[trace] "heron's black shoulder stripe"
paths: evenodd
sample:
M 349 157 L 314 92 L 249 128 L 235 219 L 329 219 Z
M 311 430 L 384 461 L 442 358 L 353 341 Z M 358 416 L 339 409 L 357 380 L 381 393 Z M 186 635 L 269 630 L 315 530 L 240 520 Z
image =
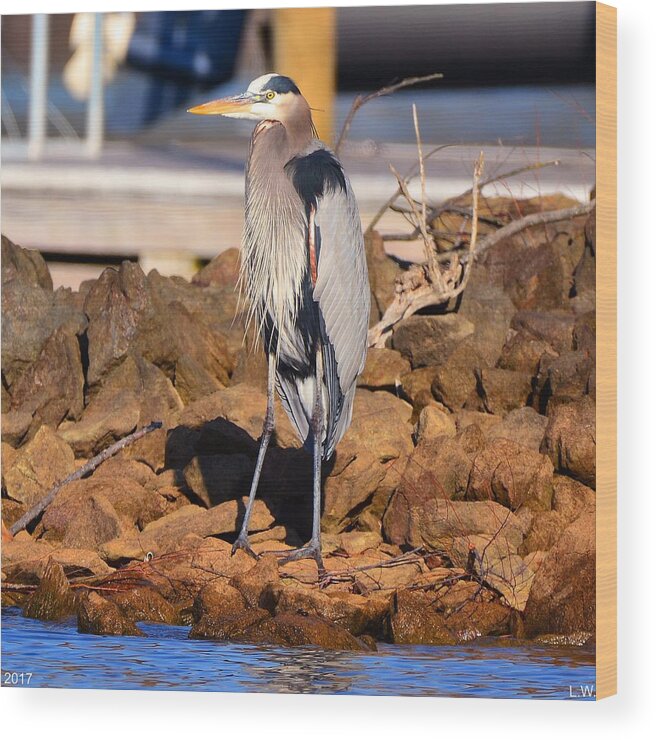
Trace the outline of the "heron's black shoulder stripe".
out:
M 318 198 L 322 196 L 327 192 L 335 192 L 339 190 L 346 192 L 346 182 L 341 165 L 330 151 L 323 149 L 319 149 L 307 155 L 303 155 L 292 158 L 285 166 L 285 170 L 290 178 L 296 190 L 306 205 L 316 207 Z
M 278 75 L 271 78 L 262 89 L 265 90 L 269 90 L 280 94 L 289 93 L 289 92 L 300 95 L 300 90 L 292 80 L 289 77 Z

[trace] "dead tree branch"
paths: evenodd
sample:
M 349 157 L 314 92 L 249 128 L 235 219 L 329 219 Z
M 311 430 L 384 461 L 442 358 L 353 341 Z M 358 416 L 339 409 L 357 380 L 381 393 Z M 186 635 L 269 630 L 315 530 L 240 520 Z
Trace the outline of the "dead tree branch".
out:
M 87 475 L 95 470 L 100 464 L 113 456 L 123 449 L 151 432 L 161 428 L 163 422 L 155 421 L 120 440 L 104 450 L 68 476 L 54 485 L 47 494 L 12 525 L 9 530 L 12 536 L 22 530 L 41 514 L 52 502 L 59 491 L 66 485 Z
M 392 94 L 401 89 L 434 80 L 440 79 L 444 76 L 441 72 L 428 75 L 406 78 L 399 82 L 382 88 L 374 92 L 367 95 L 359 95 L 355 98 L 347 115 L 339 135 L 335 148 L 335 152 L 339 154 L 341 147 L 347 136 L 355 116 L 361 107 L 372 100 Z

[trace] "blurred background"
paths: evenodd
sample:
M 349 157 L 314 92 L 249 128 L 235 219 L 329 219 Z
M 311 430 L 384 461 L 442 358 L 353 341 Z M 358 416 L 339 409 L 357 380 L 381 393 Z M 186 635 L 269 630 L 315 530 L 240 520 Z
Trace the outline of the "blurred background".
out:
M 447 144 L 427 165 L 427 193 L 435 202 L 470 188 L 473 163 L 481 147 L 486 153 L 486 175 L 558 158 L 560 165 L 500 181 L 485 193 L 529 197 L 557 192 L 585 201 L 594 182 L 595 109 L 594 2 L 210 11 L 2 16 L 2 230 L 16 243 L 42 251 L 49 263 L 55 284 L 73 287 L 124 259 L 138 260 L 144 268 L 188 277 L 205 261 L 240 242 L 243 213 L 243 166 L 253 125 L 246 121 L 186 115 L 189 106 L 244 89 L 252 78 L 273 70 L 293 77 L 313 107 L 321 138 L 333 145 L 355 97 L 407 78 L 441 72 L 443 79 L 375 99 L 359 110 L 340 153 L 360 203 L 364 227 L 396 188 L 388 163 L 405 173 L 415 165 L 417 155 L 411 105 L 416 102 L 425 150 Z M 406 226 L 401 215 L 388 213 L 378 228 L 396 234 Z M 411 243 L 387 241 L 388 250 L 410 259 L 414 255 Z

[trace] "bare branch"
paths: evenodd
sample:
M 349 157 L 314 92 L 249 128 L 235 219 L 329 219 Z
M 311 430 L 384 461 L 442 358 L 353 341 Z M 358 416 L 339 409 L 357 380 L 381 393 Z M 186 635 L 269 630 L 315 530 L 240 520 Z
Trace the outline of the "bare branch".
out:
M 45 496 L 10 527 L 10 532 L 13 536 L 23 529 L 41 514 L 52 502 L 59 491 L 68 484 L 83 477 L 96 469 L 100 464 L 131 444 L 153 431 L 162 427 L 162 422 L 155 421 L 120 440 L 104 450 L 68 476 L 54 485 Z
M 383 87 L 376 91 L 367 95 L 358 95 L 354 100 L 340 132 L 335 148 L 335 152 L 339 154 L 341 147 L 347 136 L 354 118 L 359 109 L 364 105 L 374 99 L 392 94 L 401 89 L 437 79 L 442 79 L 443 73 L 435 73 L 430 75 L 406 78 L 398 83 Z

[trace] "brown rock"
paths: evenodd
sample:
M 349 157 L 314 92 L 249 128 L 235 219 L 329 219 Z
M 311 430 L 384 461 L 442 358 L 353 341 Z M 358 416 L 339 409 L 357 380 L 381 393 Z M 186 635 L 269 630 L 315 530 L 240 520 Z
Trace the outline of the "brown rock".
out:
M 558 354 L 572 349 L 575 316 L 569 312 L 561 310 L 541 311 L 533 311 L 523 310 L 516 313 L 511 323 L 512 328 L 539 340 L 546 341 Z
M 433 606 L 434 598 L 430 595 L 421 592 L 399 591 L 394 594 L 390 611 L 390 623 L 393 642 L 397 644 L 450 645 L 456 644 L 456 637 L 447 626 L 445 618 Z
M 438 368 L 432 386 L 432 392 L 435 399 L 441 402 L 453 412 L 461 409 L 467 400 L 477 389 L 476 371 L 485 366 L 485 362 L 473 343 L 468 341 L 460 344 Z
M 215 257 L 192 278 L 192 284 L 204 287 L 212 285 L 217 286 L 235 288 L 239 277 L 240 261 L 240 250 L 236 248 L 231 248 L 225 250 Z
M 91 456 L 130 433 L 138 426 L 143 426 L 153 421 L 162 421 L 166 424 L 182 406 L 182 401 L 168 378 L 157 367 L 138 356 L 130 355 L 107 375 L 86 408 L 79 422 L 61 424 L 59 433 L 73 448 L 78 456 Z
M 234 576 L 228 584 L 239 591 L 247 606 L 265 608 L 271 611 L 273 607 L 274 599 L 273 593 L 280 583 L 277 558 L 273 555 L 263 555 L 252 568 L 245 573 Z
M 439 369 L 431 366 L 417 369 L 405 374 L 401 378 L 401 388 L 403 395 L 412 405 L 416 413 L 425 406 L 434 401 L 432 390 L 432 385 Z
M 456 426 L 454 418 L 443 405 L 436 402 L 431 402 L 421 409 L 416 427 L 416 437 L 418 441 L 433 439 L 442 436 L 454 437 L 456 434 Z
M 497 360 L 505 343 L 511 320 L 516 310 L 510 297 L 499 286 L 486 284 L 480 285 L 471 284 L 464 293 L 458 313 L 473 323 L 474 331 L 472 339 L 474 345 L 486 364 L 493 366 Z
M 533 408 L 525 407 L 510 411 L 501 422 L 491 428 L 487 435 L 490 440 L 501 438 L 509 440 L 538 453 L 548 421 L 546 417 L 540 415 Z
M 24 584 L 38 584 L 42 577 L 49 557 L 53 551 L 53 547 L 46 542 L 33 540 L 26 531 L 18 533 L 11 541 L 2 541 L 2 573 L 9 581 Z
M 468 500 L 494 500 L 514 511 L 524 504 L 537 509 L 550 510 L 553 491 L 552 482 L 553 466 L 547 457 L 508 440 L 500 438 L 488 443 L 485 447 L 475 458 L 468 484 L 467 495 Z
M 596 484 L 596 443 L 595 404 L 589 397 L 585 397 L 574 403 L 558 405 L 551 410 L 541 449 L 552 461 L 556 470 L 571 476 L 594 489 Z
M 392 346 L 410 360 L 413 368 L 442 364 L 461 343 L 474 332 L 474 324 L 459 314 L 452 313 L 441 315 L 429 316 L 415 315 L 403 320 L 395 327 L 392 339 Z
M 48 426 L 41 426 L 31 440 L 17 451 L 10 469 L 5 471 L 4 477 L 7 494 L 12 499 L 31 506 L 43 498 L 54 485 L 68 476 L 75 468 L 75 461 L 73 452 L 67 443 Z
M 329 595 L 320 591 L 301 588 L 286 587 L 278 590 L 276 605 L 276 614 L 289 613 L 319 617 L 346 630 L 356 637 L 366 633 L 381 640 L 385 634 L 387 613 L 389 606 L 387 597 L 376 598 L 341 592 Z
M 383 521 L 384 531 L 388 540 L 395 544 L 413 547 L 425 546 L 430 549 L 443 549 L 451 544 L 454 538 L 475 534 L 486 534 L 504 537 L 517 548 L 523 540 L 523 527 L 515 515 L 507 509 L 494 501 L 449 501 L 437 498 L 425 498 L 414 493 L 403 496 L 396 494 L 392 497 Z
M 540 362 L 535 385 L 534 396 L 534 406 L 547 413 L 549 409 L 558 404 L 573 402 L 595 389 L 591 387 L 591 376 L 594 371 L 595 359 L 585 352 L 572 350 L 565 352 L 556 358 L 545 356 Z
M 83 396 L 84 380 L 78 338 L 70 331 L 61 326 L 47 339 L 38 358 L 16 381 L 12 387 L 11 408 L 15 411 L 25 412 L 36 418 L 32 419 L 32 429 L 36 430 L 42 423 L 56 428 L 63 419 L 77 419 L 83 411 Z
M 142 632 L 122 611 L 118 605 L 104 598 L 94 591 L 90 591 L 79 600 L 78 613 L 78 631 L 82 633 L 102 635 L 144 636 Z
M 208 508 L 219 503 L 237 498 L 248 493 L 254 469 L 254 463 L 249 456 L 241 454 L 220 454 L 216 455 L 194 457 L 184 470 L 184 478 L 187 486 Z
M 402 496 L 410 495 L 425 498 L 463 499 L 465 495 L 472 465 L 471 460 L 458 442 L 446 436 L 421 439 L 409 459 L 397 489 L 397 495 Z
M 553 509 L 563 515 L 568 523 L 573 521 L 585 512 L 591 512 L 595 510 L 596 496 L 595 491 L 585 486 L 579 482 L 567 476 L 555 475 L 553 481 L 554 490 L 553 505 Z
M 322 530 L 326 532 L 338 532 L 354 527 L 357 521 L 362 521 L 363 529 L 370 529 L 362 515 L 367 511 L 380 518 L 394 489 L 398 485 L 405 463 L 413 448 L 411 418 L 412 408 L 403 401 L 386 392 L 373 392 L 358 388 L 355 399 L 352 424 L 336 451 L 332 468 L 324 484 L 324 502 L 322 518 Z
M 23 616 L 30 618 L 48 621 L 56 621 L 67 617 L 75 613 L 76 601 L 67 579 L 61 566 L 53 560 L 49 559 L 39 585 L 34 593 L 29 596 L 23 608 Z
M 365 235 L 365 249 L 367 261 L 369 283 L 371 290 L 371 311 L 370 326 L 377 322 L 395 297 L 395 281 L 403 273 L 399 265 L 386 254 L 383 239 L 378 231 L 368 231 Z
M 4 235 L 2 235 L 1 248 L 2 285 L 14 282 L 20 282 L 27 285 L 41 288 L 47 291 L 52 291 L 53 283 L 46 262 L 38 251 L 30 249 L 25 249 L 15 244 Z
M 200 619 L 192 628 L 189 634 L 189 639 L 198 639 L 229 640 L 239 642 L 253 642 L 247 635 L 249 629 L 270 618 L 269 612 L 258 607 L 227 614 L 214 616 L 207 615 Z
M 537 373 L 540 362 L 543 357 L 557 357 L 557 353 L 547 341 L 536 338 L 524 331 L 513 331 L 513 334 L 504 345 L 498 361 L 498 367 L 509 370 L 528 373 L 532 375 Z
M 489 435 L 493 429 L 497 427 L 502 420 L 501 416 L 498 416 L 465 408 L 457 412 L 454 416 L 457 432 L 461 433 L 468 427 L 474 425 L 480 429 L 485 437 Z
M 554 510 L 548 511 L 536 512 L 532 519 L 530 527 L 525 540 L 520 549 L 520 554 L 524 556 L 536 551 L 549 551 L 556 543 L 569 523 L 563 514 Z
M 132 622 L 147 621 L 168 624 L 181 624 L 180 613 L 156 590 L 149 586 L 140 586 L 125 590 L 117 590 L 106 597 L 119 607 L 122 613 Z
M 399 352 L 385 348 L 370 348 L 368 352 L 365 367 L 358 380 L 358 385 L 374 389 L 395 388 L 400 385 L 401 377 L 410 372 L 410 362 Z
M 510 411 L 524 406 L 529 402 L 532 388 L 531 383 L 531 377 L 528 373 L 496 368 L 483 369 L 476 371 L 477 388 L 479 399 L 477 406 L 478 410 L 493 414 L 502 415 Z
M 545 558 L 534 579 L 525 612 L 525 627 L 528 637 L 546 633 L 569 634 L 579 631 L 595 633 L 595 517 L 593 513 L 586 513 L 569 525 L 555 546 Z
M 319 617 L 290 613 L 282 613 L 272 617 L 256 622 L 243 632 L 243 641 L 261 644 L 275 644 L 293 647 L 308 645 L 314 645 L 330 650 L 367 651 L 371 649 L 370 645 L 356 638 L 345 629 Z
M 22 443 L 32 423 L 32 415 L 26 410 L 9 411 L 2 414 L 2 442 L 15 447 Z

